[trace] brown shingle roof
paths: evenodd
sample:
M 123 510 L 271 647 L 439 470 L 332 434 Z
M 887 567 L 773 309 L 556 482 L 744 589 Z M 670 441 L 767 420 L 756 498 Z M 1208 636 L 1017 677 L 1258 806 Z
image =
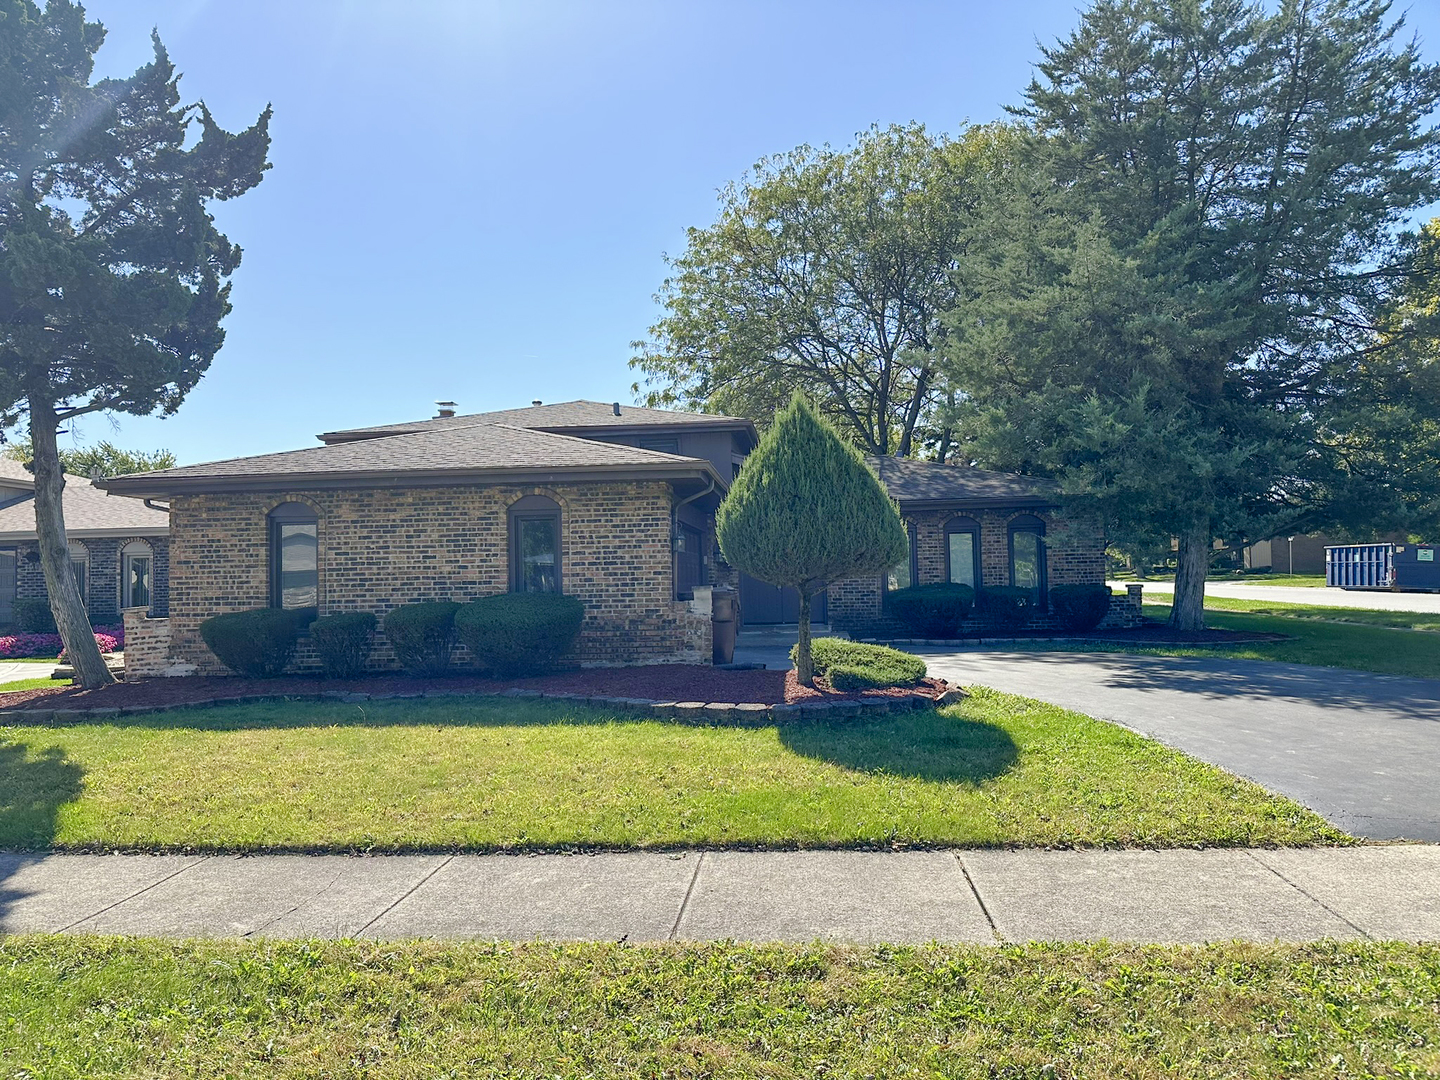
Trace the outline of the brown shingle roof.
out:
M 891 497 L 902 503 L 917 503 L 1038 505 L 1054 504 L 1058 499 L 1059 487 L 1055 481 L 1011 473 L 989 471 L 969 467 L 890 457 L 870 457 L 866 459 L 876 471 Z
M 87 478 L 67 475 L 63 496 L 63 508 L 67 534 L 75 536 L 145 534 L 152 535 L 168 532 L 169 518 L 166 512 L 152 509 L 135 499 L 115 497 L 95 488 Z M 33 498 L 26 499 L 0 509 L 0 539 L 9 541 L 32 539 L 36 533 Z
M 453 482 L 472 478 L 493 480 L 496 475 L 582 474 L 620 472 L 681 476 L 714 475 L 709 461 L 500 424 L 472 422 L 468 425 L 338 443 L 299 450 L 128 475 L 102 481 L 106 488 L 121 495 L 153 495 L 174 490 L 202 490 L 214 486 L 256 488 L 277 484 L 357 482 L 407 484 L 423 478 Z
M 318 437 L 328 443 L 366 439 L 395 434 L 470 426 L 479 423 L 504 424 L 530 429 L 556 432 L 614 430 L 651 427 L 700 427 L 738 429 L 753 432 L 753 423 L 745 418 L 655 409 L 621 404 L 618 417 L 612 403 L 577 400 L 568 402 L 451 417 L 328 432 Z

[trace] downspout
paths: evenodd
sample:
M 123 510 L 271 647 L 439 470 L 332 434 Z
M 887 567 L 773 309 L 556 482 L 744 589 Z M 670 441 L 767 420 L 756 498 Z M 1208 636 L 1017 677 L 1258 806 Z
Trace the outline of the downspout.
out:
M 162 506 L 157 504 L 150 498 L 144 498 L 143 505 L 148 508 L 155 511 L 169 513 L 171 507 L 167 505 Z

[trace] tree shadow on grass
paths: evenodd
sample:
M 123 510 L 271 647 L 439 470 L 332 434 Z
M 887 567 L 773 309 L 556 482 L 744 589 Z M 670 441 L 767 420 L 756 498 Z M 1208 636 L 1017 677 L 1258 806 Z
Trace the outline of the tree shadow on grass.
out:
M 778 727 L 781 743 L 795 753 L 860 772 L 942 782 L 976 785 L 1009 772 L 1018 760 L 1018 748 L 1008 731 L 988 722 L 954 718 L 926 711 L 866 722 L 800 723 Z
M 12 849 L 45 849 L 52 843 L 56 835 L 59 812 L 63 806 L 79 797 L 82 789 L 83 769 L 58 747 L 49 747 L 33 755 L 27 746 L 0 742 L 0 934 L 5 930 L 5 917 L 12 906 L 27 894 L 5 883 L 38 855 Z

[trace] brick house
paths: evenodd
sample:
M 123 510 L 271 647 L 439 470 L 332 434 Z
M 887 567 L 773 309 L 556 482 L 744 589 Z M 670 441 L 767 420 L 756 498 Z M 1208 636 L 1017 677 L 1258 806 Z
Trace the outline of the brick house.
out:
M 503 591 L 559 591 L 577 596 L 586 605 L 577 658 L 588 665 L 710 661 L 711 623 L 693 599 L 696 586 L 743 584 L 715 551 L 714 512 L 756 439 L 754 424 L 739 418 L 579 401 L 463 416 L 449 412 L 415 423 L 327 432 L 309 449 L 117 477 L 101 483 L 111 493 L 168 502 L 171 530 L 168 620 L 127 615 L 127 661 L 138 674 L 223 671 L 199 638 L 199 623 L 212 615 L 269 605 L 313 609 L 322 615 L 349 611 L 384 613 L 401 604 L 430 599 L 468 600 Z M 1002 573 L 992 544 L 1019 544 L 1021 573 L 1038 558 L 1040 580 L 1103 580 L 1103 542 L 1098 531 L 1060 531 L 1051 495 L 1022 478 L 923 463 L 886 461 L 882 468 L 913 525 L 912 575 L 921 582 L 934 576 L 936 539 L 951 521 L 946 507 L 972 505 L 939 483 L 932 498 L 914 486 L 923 475 L 987 477 L 992 489 L 975 539 L 987 584 Z M 863 628 L 881 619 L 881 580 L 835 585 L 831 617 L 837 626 Z M 381 633 L 372 662 L 380 668 L 394 662 Z M 295 663 L 302 670 L 315 662 L 302 643 Z M 1020 512 L 1034 519 L 1032 534 L 1017 525 Z
M 132 606 L 162 617 L 168 611 L 168 514 L 141 501 L 108 496 L 85 477 L 67 476 L 62 497 L 71 564 L 93 626 L 119 624 L 121 609 Z M 33 475 L 16 460 L 0 457 L 0 628 L 14 625 L 14 600 L 48 598 L 40 561 L 35 524 Z

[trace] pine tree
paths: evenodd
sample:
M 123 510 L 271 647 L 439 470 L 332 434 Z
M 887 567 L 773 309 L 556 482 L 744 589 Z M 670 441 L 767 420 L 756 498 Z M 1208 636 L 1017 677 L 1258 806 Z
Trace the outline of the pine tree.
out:
M 814 684 L 810 644 L 810 613 L 813 594 L 837 580 L 882 571 L 905 558 L 908 543 L 898 509 L 863 458 L 796 392 L 789 405 L 779 413 L 747 461 L 717 513 L 717 536 L 723 556 L 734 566 L 771 586 L 796 588 L 800 598 L 799 632 L 795 674 L 802 685 Z

